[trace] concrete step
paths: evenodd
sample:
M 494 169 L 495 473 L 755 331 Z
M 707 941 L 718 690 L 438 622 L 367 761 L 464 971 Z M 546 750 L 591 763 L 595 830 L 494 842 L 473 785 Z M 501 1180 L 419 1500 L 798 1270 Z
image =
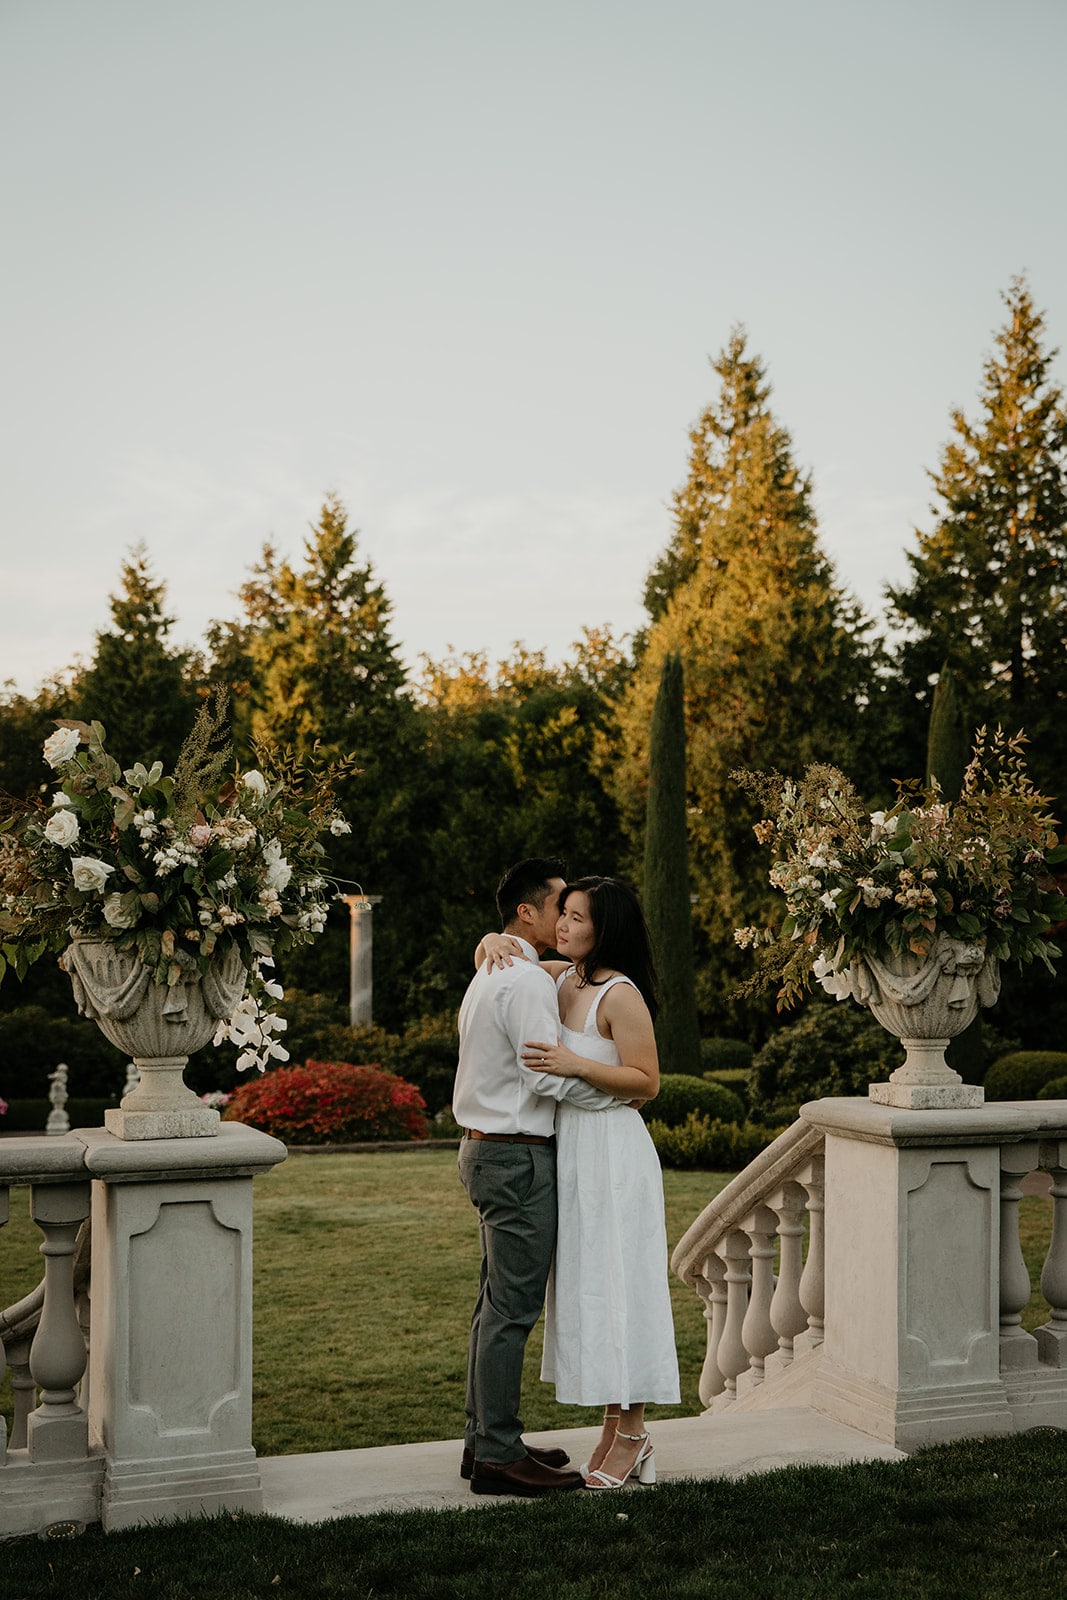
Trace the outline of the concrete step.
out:
M 387 1510 L 469 1508 L 499 1503 L 502 1497 L 473 1495 L 459 1475 L 461 1442 L 432 1442 L 260 1459 L 266 1512 L 305 1523 Z M 676 1419 L 650 1423 L 659 1480 L 736 1478 L 789 1465 L 840 1464 L 856 1461 L 903 1459 L 904 1452 L 803 1406 L 771 1410 Z M 587 1458 L 600 1432 L 596 1427 L 529 1434 L 531 1444 L 564 1447 L 576 1467 Z M 643 1492 L 638 1485 L 628 1485 L 623 1494 Z

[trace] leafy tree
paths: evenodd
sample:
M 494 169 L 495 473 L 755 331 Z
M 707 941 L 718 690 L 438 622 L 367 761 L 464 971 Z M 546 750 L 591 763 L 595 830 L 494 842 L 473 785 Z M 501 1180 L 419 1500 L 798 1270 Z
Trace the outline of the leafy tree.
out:
M 941 661 L 952 668 L 967 732 L 980 723 L 1001 723 L 1013 731 L 1023 726 L 1033 742 L 1029 761 L 1038 786 L 1062 797 L 1067 790 L 1063 774 L 1067 748 L 1067 420 L 1062 391 L 1053 380 L 1052 363 L 1058 351 L 1045 347 L 1045 317 L 1037 311 L 1024 278 L 1018 277 L 1002 297 L 1008 314 L 983 369 L 978 418 L 971 422 L 960 409 L 952 411 L 952 436 L 931 479 L 937 494 L 932 529 L 917 532 L 918 550 L 910 553 L 911 583 L 889 590 L 890 600 L 910 633 L 902 653 L 902 669 L 915 694 L 924 699 Z
M 288 746 L 302 754 L 318 742 L 324 754 L 355 756 L 362 771 L 337 796 L 353 830 L 351 837 L 333 842 L 329 868 L 342 881 L 384 898 L 374 920 L 376 1010 L 393 1011 L 397 987 L 411 967 L 413 943 L 411 878 L 420 854 L 416 775 L 422 737 L 403 665 L 391 632 L 391 604 L 370 563 L 359 559 L 357 536 L 338 497 L 328 496 L 305 542 L 301 564 L 282 559 L 268 543 L 241 594 L 243 617 L 211 624 L 212 677 L 231 688 L 235 741 L 258 740 Z M 316 946 L 294 953 L 285 964 L 284 980 L 303 989 L 345 995 L 348 987 L 348 914 L 341 907 Z
M 653 711 L 650 739 L 644 867 L 644 906 L 658 969 L 661 1008 L 655 1025 L 660 1058 L 667 1072 L 698 1077 L 701 1071 L 700 1038 L 695 995 L 686 813 L 686 777 L 683 669 L 679 655 L 670 652 L 664 659 Z
M 175 619 L 164 612 L 165 584 L 153 577 L 145 546 L 141 543 L 121 566 L 120 589 L 110 599 L 112 627 L 97 634 L 95 658 L 72 685 L 73 716 L 102 722 L 108 731 L 108 746 L 123 767 L 141 759 L 149 764 L 156 758 L 171 766 L 196 716 L 200 662 L 192 652 L 173 648 L 167 640 Z
M 831 761 L 854 773 L 863 788 L 875 786 L 869 743 L 859 740 L 860 711 L 877 692 L 876 656 L 861 609 L 842 592 L 819 545 L 809 479 L 795 466 L 789 434 L 772 415 L 764 370 L 737 329 L 713 366 L 720 379 L 720 394 L 692 431 L 688 479 L 674 499 L 675 535 L 650 577 L 647 598 L 650 620 L 618 718 L 615 788 L 635 849 L 639 850 L 648 781 L 648 731 L 663 660 L 677 651 L 685 667 L 690 855 L 703 946 L 698 953 L 698 995 L 704 1020 L 717 1026 L 736 1021 L 737 1006 L 728 999 L 739 973 L 731 932 L 736 923 L 758 921 L 769 900 L 750 827 L 757 818 L 729 775 L 737 766 L 799 770 L 811 760 Z

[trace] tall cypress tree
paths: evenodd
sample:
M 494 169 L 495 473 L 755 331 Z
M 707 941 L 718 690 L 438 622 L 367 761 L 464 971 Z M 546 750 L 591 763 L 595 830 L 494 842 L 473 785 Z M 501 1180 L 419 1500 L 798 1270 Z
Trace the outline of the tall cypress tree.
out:
M 960 796 L 970 751 L 970 746 L 961 713 L 952 670 L 946 661 L 942 667 L 934 693 L 928 731 L 926 770 L 926 781 L 929 786 L 936 780 L 946 799 L 954 800 Z
M 681 656 L 672 652 L 665 657 L 653 710 L 649 747 L 649 773 L 644 868 L 644 906 L 658 968 L 661 1008 L 655 1026 L 662 1067 L 668 1072 L 698 1074 L 700 1070 L 700 1037 L 696 1005 L 689 874 L 688 865 L 684 691 Z

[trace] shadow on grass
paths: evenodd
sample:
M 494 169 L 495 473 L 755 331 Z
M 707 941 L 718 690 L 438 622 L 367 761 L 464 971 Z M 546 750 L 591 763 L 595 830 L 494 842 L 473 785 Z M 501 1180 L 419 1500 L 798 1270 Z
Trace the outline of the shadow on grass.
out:
M 993 1596 L 1060 1597 L 1067 1589 L 1067 1435 L 1041 1434 L 1006 1440 L 972 1441 L 922 1451 L 901 1464 L 877 1462 L 838 1468 L 789 1468 L 744 1481 L 691 1481 L 603 1496 L 582 1493 L 466 1511 L 388 1513 L 303 1526 L 270 1518 L 238 1515 L 104 1536 L 97 1529 L 71 1541 L 10 1540 L 0 1553 L 0 1594 L 7 1600 L 62 1596 L 67 1600 L 96 1600 L 276 1597 L 408 1597 L 412 1600 L 591 1600 L 778 1600 L 827 1600 L 836 1597 L 984 1600 Z

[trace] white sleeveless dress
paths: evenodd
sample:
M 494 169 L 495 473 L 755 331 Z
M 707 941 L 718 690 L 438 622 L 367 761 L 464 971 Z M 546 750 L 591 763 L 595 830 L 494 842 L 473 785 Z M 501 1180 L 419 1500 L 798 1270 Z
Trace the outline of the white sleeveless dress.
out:
M 555 1385 L 557 1401 L 579 1405 L 678 1403 L 679 1378 L 669 1291 L 662 1177 L 657 1155 L 640 1112 L 622 1104 L 600 1111 L 582 1110 L 563 1100 L 556 1115 L 558 1210 L 557 1251 L 547 1294 L 542 1379 Z M 595 1020 L 599 1003 L 609 988 L 632 980 L 618 975 L 600 986 L 582 1031 L 561 1025 L 562 1042 L 574 1052 L 610 1065 L 622 1065 L 614 1043 L 599 1034 Z

